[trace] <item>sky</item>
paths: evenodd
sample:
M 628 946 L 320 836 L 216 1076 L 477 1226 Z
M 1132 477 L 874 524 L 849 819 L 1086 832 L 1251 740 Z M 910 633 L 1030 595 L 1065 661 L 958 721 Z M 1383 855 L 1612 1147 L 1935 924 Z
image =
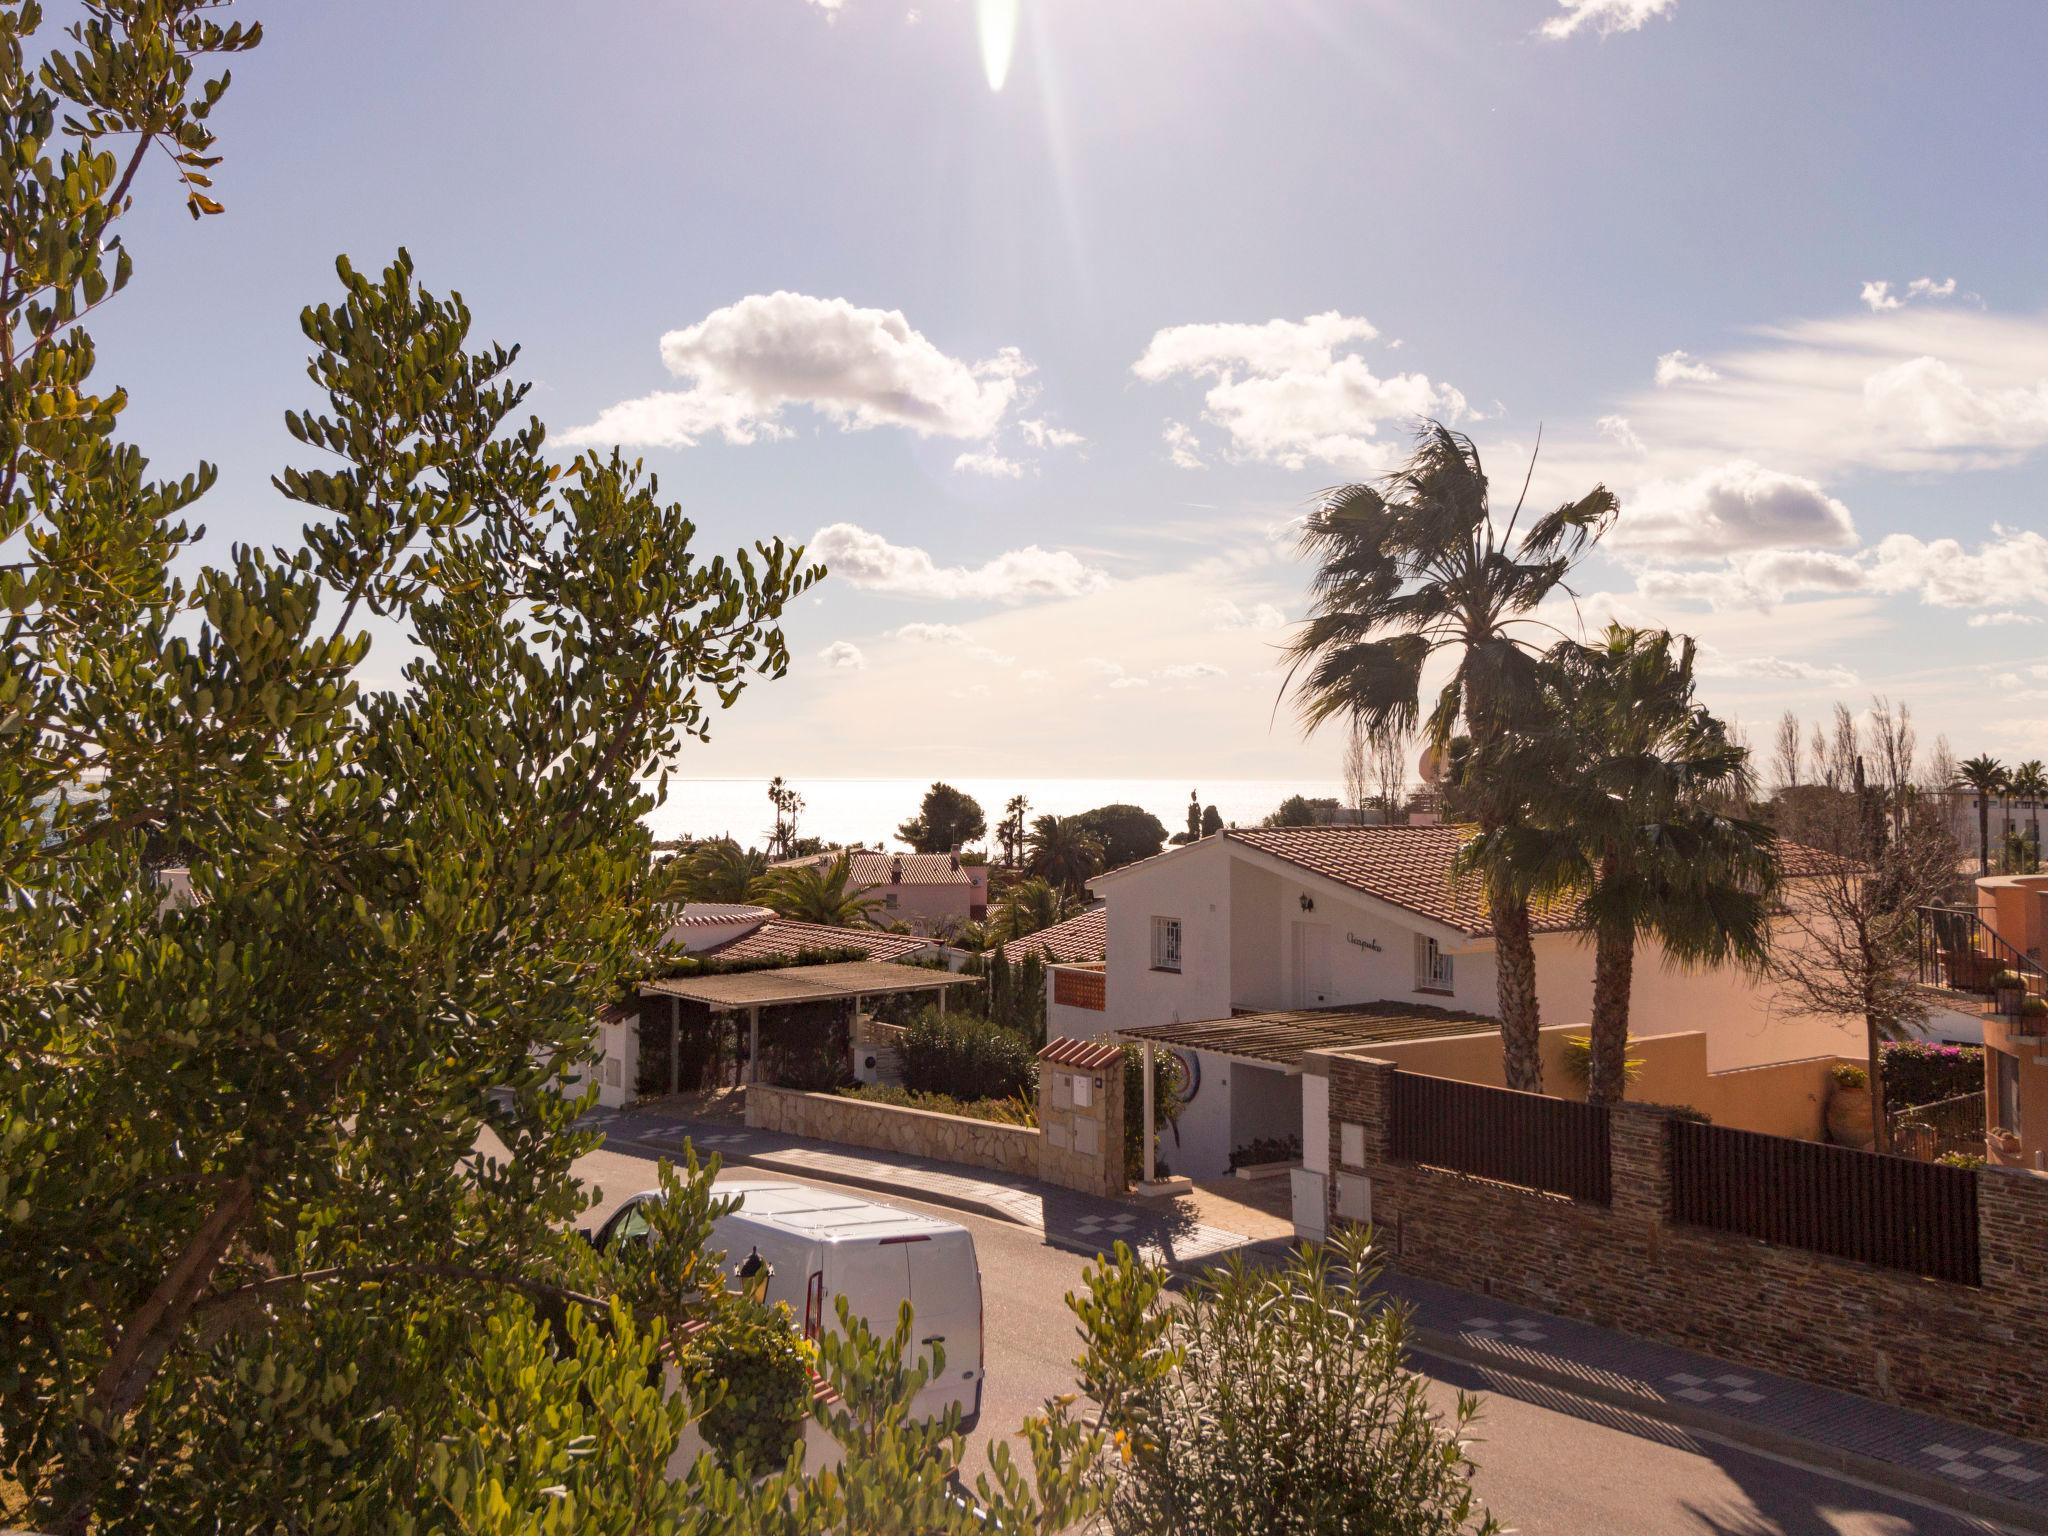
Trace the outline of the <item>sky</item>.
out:
M 128 231 L 138 276 L 98 330 L 103 372 L 131 391 L 126 429 L 168 474 L 210 459 L 222 481 L 200 510 L 216 560 L 231 540 L 292 545 L 302 519 L 269 478 L 306 455 L 283 432 L 283 411 L 311 405 L 299 309 L 336 295 L 335 255 L 372 267 L 408 247 L 426 287 L 465 295 L 482 340 L 511 342 L 560 453 L 620 444 L 646 462 L 716 550 L 775 535 L 805 542 L 832 574 L 789 613 L 790 675 L 752 690 L 677 767 L 686 777 L 1129 776 L 1332 779 L 1339 741 L 1304 737 L 1281 691 L 1278 651 L 1306 605 L 1295 531 L 1319 489 L 1385 473 L 1426 414 L 1474 437 L 1505 508 L 1528 474 L 1539 507 L 1609 484 L 1623 512 L 1552 617 L 1568 630 L 1616 617 L 1697 635 L 1708 703 L 1765 742 L 1776 717 L 1889 694 L 1963 755 L 2048 756 L 2048 122 L 2037 89 L 2048 11 L 2035 0 L 1120 0 L 349 0 L 240 0 L 235 14 L 266 25 L 219 112 L 221 217 L 191 224 L 161 166 Z M 403 644 L 386 636 L 368 666 L 395 677 Z

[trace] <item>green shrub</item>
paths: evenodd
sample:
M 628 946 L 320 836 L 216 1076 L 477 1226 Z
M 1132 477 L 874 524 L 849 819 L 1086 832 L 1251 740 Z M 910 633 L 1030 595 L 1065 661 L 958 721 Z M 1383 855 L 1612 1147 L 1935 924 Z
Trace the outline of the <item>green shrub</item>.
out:
M 787 1308 L 753 1307 L 748 1315 L 720 1323 L 687 1342 L 681 1353 L 682 1372 L 694 1398 L 701 1400 L 722 1383 L 725 1392 L 699 1423 L 706 1443 L 727 1470 L 769 1471 L 782 1466 L 801 1435 L 809 1413 L 812 1390 L 809 1353 L 792 1328 Z
M 1886 1044 L 1880 1047 L 1885 1100 L 1888 1110 L 1894 1111 L 1981 1092 L 1985 1083 L 1982 1047 L 1949 1045 L 1918 1041 Z
M 1004 1099 L 961 1100 L 945 1094 L 917 1092 L 896 1085 L 869 1084 L 841 1090 L 842 1096 L 875 1103 L 1034 1128 L 1038 1123 L 1035 1099 L 1023 1096 Z
M 929 1008 L 910 1021 L 898 1050 L 905 1087 L 915 1092 L 943 1094 L 959 1100 L 1006 1099 L 1037 1093 L 1036 1044 L 1031 1037 L 983 1018 L 955 1013 L 944 1017 Z
M 1934 1160 L 1938 1165 L 1966 1169 L 1981 1169 L 1987 1165 L 1987 1160 L 1983 1155 L 1960 1152 L 1948 1152 L 1937 1156 Z
M 1154 1069 L 1155 1171 L 1162 1179 L 1170 1172 L 1165 1153 L 1166 1133 L 1180 1114 L 1183 1085 L 1181 1061 L 1169 1050 L 1156 1051 Z M 1128 1045 L 1124 1048 L 1125 1102 L 1125 1168 L 1127 1181 L 1135 1183 L 1143 1178 L 1143 1105 L 1144 1079 L 1142 1046 Z
M 1831 1070 L 1830 1075 L 1835 1086 L 1850 1091 L 1866 1089 L 1868 1085 L 1868 1074 L 1865 1067 L 1845 1062 L 1836 1064 Z
M 2020 1016 L 2030 1018 L 2048 1017 L 2048 998 L 2030 995 L 2024 998 L 2019 1009 Z
M 1241 1167 L 1280 1162 L 1300 1161 L 1303 1156 L 1303 1145 L 1300 1136 L 1290 1135 L 1282 1138 L 1261 1137 L 1232 1149 L 1228 1164 L 1233 1171 Z

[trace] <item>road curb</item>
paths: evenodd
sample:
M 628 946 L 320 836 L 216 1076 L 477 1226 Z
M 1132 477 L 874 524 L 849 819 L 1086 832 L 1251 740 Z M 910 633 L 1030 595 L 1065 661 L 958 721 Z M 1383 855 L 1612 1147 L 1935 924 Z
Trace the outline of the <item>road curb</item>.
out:
M 1650 1398 L 1575 1375 L 1504 1358 L 1440 1331 L 1411 1325 L 1406 1336 L 1410 1352 L 1483 1368 L 1497 1374 L 1562 1391 L 1568 1395 L 1621 1408 L 1642 1417 L 1691 1430 L 1738 1447 L 1761 1451 L 1818 1471 L 1846 1475 L 1889 1491 L 1907 1494 L 1956 1513 L 1992 1520 L 2020 1531 L 2048 1533 L 2048 1512 L 1959 1486 L 1937 1475 L 1835 1447 L 1697 1406 Z

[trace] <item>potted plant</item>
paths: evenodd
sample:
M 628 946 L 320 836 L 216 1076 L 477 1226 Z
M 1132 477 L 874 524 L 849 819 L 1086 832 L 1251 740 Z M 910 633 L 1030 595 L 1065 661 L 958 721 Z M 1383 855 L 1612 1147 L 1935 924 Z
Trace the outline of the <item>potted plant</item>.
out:
M 2023 1146 L 2021 1138 L 2017 1132 L 2001 1127 L 1992 1127 L 1987 1134 L 1987 1142 L 1991 1150 L 2002 1158 L 2016 1160 L 2022 1155 Z
M 2002 1014 L 2011 1015 L 2019 1012 L 2025 993 L 2025 978 L 2017 971 L 2009 968 L 1998 971 L 1993 979 L 1996 1010 Z
M 1867 1150 L 1875 1145 L 1874 1119 L 1867 1069 L 1849 1062 L 1840 1062 L 1830 1070 L 1830 1088 L 1825 1117 L 1829 1139 L 1838 1144 Z
M 2016 1012 L 2020 1024 L 2016 1033 L 2029 1036 L 2048 1034 L 2048 997 L 2026 995 L 2019 1003 Z

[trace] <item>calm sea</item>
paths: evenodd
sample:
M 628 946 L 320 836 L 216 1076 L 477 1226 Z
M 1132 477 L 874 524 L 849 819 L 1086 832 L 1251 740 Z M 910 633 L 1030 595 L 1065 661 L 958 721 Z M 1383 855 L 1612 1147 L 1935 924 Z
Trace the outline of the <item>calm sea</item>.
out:
M 1113 803 L 1136 804 L 1158 816 L 1169 834 L 1184 829 L 1190 789 L 1199 789 L 1204 806 L 1214 804 L 1227 824 L 1254 825 L 1289 795 L 1336 796 L 1343 792 L 1337 781 L 1225 780 L 1205 784 L 1153 779 L 960 779 L 947 780 L 980 803 L 992 830 L 1011 796 L 1022 793 L 1030 803 L 1027 818 L 1043 814 L 1066 815 Z M 830 844 L 901 845 L 895 827 L 916 813 L 929 779 L 791 779 L 804 801 L 798 835 L 820 837 Z M 744 844 L 760 845 L 772 820 L 766 779 L 673 779 L 667 801 L 648 818 L 659 838 L 730 835 Z

